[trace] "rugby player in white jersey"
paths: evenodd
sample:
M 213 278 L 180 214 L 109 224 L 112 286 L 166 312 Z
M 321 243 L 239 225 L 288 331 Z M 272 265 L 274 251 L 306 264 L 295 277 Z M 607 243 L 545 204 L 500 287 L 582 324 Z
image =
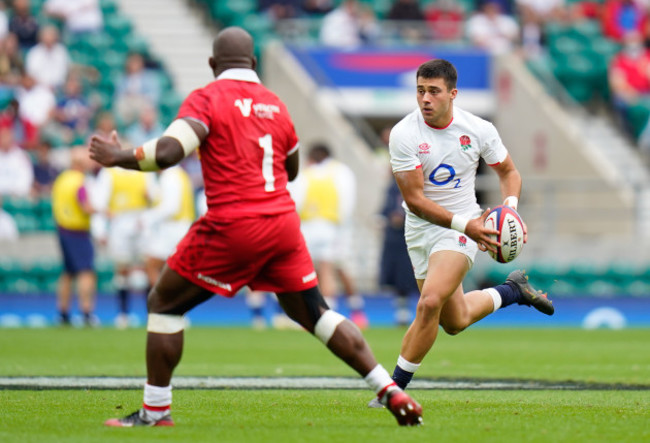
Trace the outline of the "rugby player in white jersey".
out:
M 498 309 L 516 303 L 531 306 L 549 316 L 555 311 L 552 304 L 545 295 L 531 287 L 522 271 L 512 271 L 504 284 L 491 288 L 463 293 L 462 281 L 473 263 L 478 250 L 495 250 L 496 243 L 490 236 L 499 232 L 483 226 L 489 210 L 482 211 L 477 201 L 475 190 L 476 171 L 481 158 L 498 174 L 504 203 L 516 209 L 521 189 L 521 176 L 492 124 L 455 106 L 457 74 L 455 67 L 446 60 L 436 59 L 422 64 L 417 71 L 417 100 L 419 107 L 405 117 L 391 130 L 389 145 L 392 169 L 406 205 L 405 236 L 420 294 L 415 318 L 404 336 L 393 378 L 402 389 L 406 387 L 435 341 L 440 326 L 449 334 L 454 335 Z M 379 406 L 378 402 L 371 402 L 370 406 Z

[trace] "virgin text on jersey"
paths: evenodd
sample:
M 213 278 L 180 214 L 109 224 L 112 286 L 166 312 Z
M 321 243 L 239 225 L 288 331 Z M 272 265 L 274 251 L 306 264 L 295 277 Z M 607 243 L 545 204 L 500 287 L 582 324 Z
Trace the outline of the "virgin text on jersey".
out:
M 280 113 L 280 109 L 279 106 L 272 104 L 257 103 L 253 104 L 253 98 L 236 99 L 233 106 L 238 107 L 243 117 L 247 118 L 251 115 L 251 111 L 253 111 L 255 116 L 259 118 L 263 118 L 272 120 L 274 119 L 274 115 Z

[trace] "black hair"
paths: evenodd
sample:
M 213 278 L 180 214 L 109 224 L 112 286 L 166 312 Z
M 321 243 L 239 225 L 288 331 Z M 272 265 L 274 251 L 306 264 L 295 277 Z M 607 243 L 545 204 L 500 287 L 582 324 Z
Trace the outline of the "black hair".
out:
M 308 156 L 309 159 L 317 163 L 319 163 L 323 161 L 327 158 L 331 156 L 331 152 L 328 146 L 325 143 L 319 142 L 318 143 L 314 143 L 309 151 Z
M 416 79 L 421 77 L 426 79 L 439 78 L 443 79 L 448 89 L 451 90 L 456 88 L 457 80 L 457 71 L 453 64 L 446 60 L 442 59 L 434 59 L 421 64 L 419 67 L 416 74 Z

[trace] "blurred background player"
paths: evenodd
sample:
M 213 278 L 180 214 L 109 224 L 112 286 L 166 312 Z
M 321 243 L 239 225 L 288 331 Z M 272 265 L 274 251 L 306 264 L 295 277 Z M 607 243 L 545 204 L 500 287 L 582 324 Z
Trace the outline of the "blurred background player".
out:
M 63 272 L 60 277 L 57 288 L 57 305 L 61 325 L 70 325 L 70 308 L 74 282 L 76 284 L 84 325 L 93 326 L 97 324 L 97 320 L 93 314 L 97 282 L 94 264 L 94 249 L 90 232 L 92 208 L 89 197 L 86 174 L 91 170 L 92 164 L 87 151 L 84 147 L 76 147 L 71 149 L 70 167 L 57 177 L 52 188 L 52 209 L 57 228 L 57 233 L 63 259 Z
M 391 179 L 386 194 L 384 205 L 381 213 L 384 223 L 384 234 L 380 264 L 379 282 L 381 287 L 385 287 L 395 292 L 395 320 L 398 325 L 405 326 L 411 322 L 411 313 L 409 309 L 409 295 L 418 293 L 418 289 L 404 236 L 405 230 L 405 212 L 403 206 L 403 199 L 395 180 Z
M 167 258 L 173 253 L 176 246 L 189 229 L 196 216 L 193 188 L 188 174 L 179 166 L 175 166 L 162 171 L 158 175 L 158 191 L 154 206 L 144 211 L 139 217 L 138 224 L 146 234 L 145 251 L 145 266 L 150 288 L 157 280 Z
M 336 307 L 337 281 L 340 282 L 349 307 L 351 320 L 361 328 L 368 327 L 368 320 L 363 310 L 365 301 L 357 292 L 353 280 L 344 268 L 346 259 L 351 249 L 351 222 L 356 200 L 356 180 L 354 174 L 348 166 L 333 158 L 329 147 L 323 143 L 316 143 L 309 150 L 306 168 L 289 188 L 301 219 L 301 228 L 318 274 L 321 291 L 329 306 Z
M 113 260 L 115 268 L 114 284 L 117 292 L 119 312 L 115 322 L 117 328 L 127 328 L 132 321 L 129 317 L 129 304 L 130 292 L 145 292 L 148 286 L 147 277 L 144 271 L 144 249 L 146 241 L 138 222 L 156 196 L 155 174 L 132 171 L 119 168 L 102 168 L 97 176 L 93 189 L 93 205 L 100 216 L 94 224 L 95 234 L 102 244 L 106 244 L 108 256 Z

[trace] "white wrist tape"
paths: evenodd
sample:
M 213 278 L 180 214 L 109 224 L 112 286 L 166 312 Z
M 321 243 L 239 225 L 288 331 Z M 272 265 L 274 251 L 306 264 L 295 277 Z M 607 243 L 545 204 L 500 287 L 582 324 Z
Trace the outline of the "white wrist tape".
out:
M 503 204 L 517 210 L 518 202 L 518 197 L 514 196 L 509 196 L 504 200 Z
M 451 222 L 451 229 L 458 231 L 462 233 L 465 233 L 465 229 L 469 221 L 469 219 L 465 217 L 458 214 L 454 214 L 454 215 Z
M 320 339 L 323 343 L 327 345 L 339 324 L 345 320 L 346 318 L 342 315 L 332 310 L 326 310 L 321 316 L 318 320 L 315 326 L 314 331 L 314 335 Z
M 185 317 L 180 315 L 157 314 L 153 313 L 148 315 L 147 331 L 162 334 L 173 334 L 181 331 L 185 329 L 186 325 Z
M 137 161 L 141 171 L 157 171 L 161 169 L 157 164 L 155 159 L 156 155 L 156 148 L 158 140 L 156 137 L 156 139 L 150 140 L 146 142 L 141 146 L 134 149 L 134 155 Z
M 180 143 L 184 151 L 185 158 L 200 146 L 200 141 L 194 130 L 186 120 L 182 119 L 177 119 L 172 122 L 167 129 L 163 132 L 163 136 L 175 138 Z

